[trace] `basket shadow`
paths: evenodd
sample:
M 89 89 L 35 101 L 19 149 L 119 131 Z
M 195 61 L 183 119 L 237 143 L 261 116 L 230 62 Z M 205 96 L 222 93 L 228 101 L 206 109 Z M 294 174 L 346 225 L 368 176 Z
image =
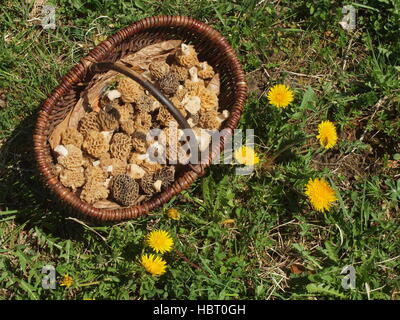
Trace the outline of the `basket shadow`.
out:
M 32 115 L 26 118 L 16 127 L 7 140 L 2 145 L 0 149 L 0 211 L 15 211 L 15 222 L 19 225 L 23 225 L 23 229 L 30 229 L 38 226 L 44 233 L 53 235 L 63 239 L 71 239 L 82 240 L 85 230 L 84 226 L 69 219 L 70 216 L 78 218 L 78 216 L 68 208 L 61 203 L 44 185 L 36 166 L 32 139 L 36 120 L 36 116 Z M 84 223 L 90 223 L 90 221 L 85 220 Z

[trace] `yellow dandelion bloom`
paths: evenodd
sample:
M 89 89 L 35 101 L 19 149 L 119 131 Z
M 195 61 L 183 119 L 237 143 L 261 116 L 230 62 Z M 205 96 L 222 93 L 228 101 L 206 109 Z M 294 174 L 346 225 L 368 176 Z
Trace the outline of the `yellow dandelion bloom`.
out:
M 236 150 L 234 154 L 235 159 L 236 159 L 239 164 L 243 164 L 249 166 L 255 165 L 255 164 L 259 163 L 260 160 L 256 152 L 250 147 L 246 146 L 242 146 Z
M 145 270 L 155 276 L 159 276 L 165 273 L 166 271 L 166 261 L 164 260 L 160 257 L 153 254 L 143 254 L 141 257 L 141 263 Z
M 175 220 L 179 220 L 180 218 L 180 212 L 177 210 L 173 208 L 170 208 L 167 212 L 168 219 L 169 218 Z
M 67 288 L 71 287 L 73 283 L 73 278 L 67 274 L 65 275 L 64 275 L 60 283 L 60 286 L 65 286 Z
M 156 230 L 154 231 L 153 231 L 147 236 L 146 241 L 149 246 L 150 247 L 155 251 L 162 254 L 166 252 L 167 252 L 171 251 L 174 243 L 173 240 L 167 231 L 161 230 Z
M 288 87 L 287 86 L 282 84 L 278 84 L 273 87 L 268 91 L 267 96 L 270 104 L 271 104 L 278 108 L 284 108 L 288 106 L 289 104 L 293 102 L 294 98 L 294 94 L 292 90 Z
M 333 202 L 337 200 L 336 194 L 333 188 L 323 179 L 315 178 L 317 179 L 310 179 L 307 184 L 305 193 L 308 197 L 314 209 L 323 213 L 325 210 L 329 210 Z
M 323 147 L 327 149 L 331 148 L 336 144 L 337 140 L 337 134 L 335 126 L 331 121 L 323 121 L 319 124 L 318 128 L 318 132 L 317 139 L 319 139 L 320 143 Z

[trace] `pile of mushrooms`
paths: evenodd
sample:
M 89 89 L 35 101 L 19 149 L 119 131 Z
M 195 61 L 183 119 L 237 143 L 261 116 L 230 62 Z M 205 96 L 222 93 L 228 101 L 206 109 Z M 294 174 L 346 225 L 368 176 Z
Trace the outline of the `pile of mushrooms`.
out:
M 63 185 L 76 193 L 83 201 L 92 204 L 102 200 L 112 201 L 126 207 L 137 204 L 164 190 L 174 182 L 176 165 L 156 163 L 150 160 L 147 152 L 149 147 L 156 146 L 161 142 L 149 138 L 149 131 L 156 128 L 162 131 L 166 140 L 165 147 L 165 154 L 170 155 L 170 148 L 177 148 L 177 153 L 173 160 L 183 164 L 187 155 L 179 151 L 179 141 L 175 144 L 168 143 L 171 134 L 176 134 L 178 139 L 181 134 L 177 123 L 165 106 L 163 106 L 136 82 L 125 76 L 118 76 L 110 88 L 105 90 L 100 99 L 100 110 L 86 113 L 79 123 L 77 128 L 70 127 L 62 132 L 60 144 L 54 148 L 56 163 L 54 170 Z M 211 135 L 200 129 L 216 130 L 220 128 L 222 123 L 230 114 L 227 110 L 219 111 L 218 93 L 209 88 L 210 81 L 215 75 L 213 68 L 206 62 L 200 62 L 193 46 L 182 44 L 171 59 L 153 62 L 149 65 L 147 77 L 163 92 L 187 120 L 197 138 L 200 152 L 209 146 Z

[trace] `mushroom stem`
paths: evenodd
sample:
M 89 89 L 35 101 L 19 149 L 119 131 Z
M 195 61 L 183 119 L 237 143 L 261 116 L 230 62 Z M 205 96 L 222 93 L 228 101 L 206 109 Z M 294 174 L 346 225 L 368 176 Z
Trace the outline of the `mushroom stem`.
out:
M 64 157 L 68 156 L 68 151 L 63 145 L 59 145 L 55 147 L 54 150 L 59 156 L 64 156 Z
M 199 82 L 198 73 L 198 71 L 196 67 L 193 67 L 189 69 L 189 73 L 191 77 L 191 81 L 194 82 Z

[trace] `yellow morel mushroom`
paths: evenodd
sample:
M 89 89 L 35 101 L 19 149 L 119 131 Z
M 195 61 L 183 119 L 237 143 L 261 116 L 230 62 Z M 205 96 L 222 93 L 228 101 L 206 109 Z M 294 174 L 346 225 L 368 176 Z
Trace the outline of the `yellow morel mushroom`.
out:
M 90 131 L 100 131 L 101 129 L 97 116 L 97 112 L 92 112 L 88 113 L 81 119 L 79 123 L 78 130 L 84 137 L 86 137 Z
M 84 201 L 90 204 L 92 204 L 96 202 L 97 201 L 102 200 L 107 198 L 109 194 L 109 191 L 107 187 L 102 183 L 93 180 L 88 182 L 84 185 L 84 186 L 80 195 L 80 198 Z
M 125 77 L 118 81 L 118 91 L 121 92 L 122 98 L 124 102 L 130 103 L 137 102 L 141 96 L 145 95 L 144 91 L 138 83 L 131 79 L 127 77 Z
M 149 131 L 152 125 L 152 118 L 150 114 L 146 112 L 141 112 L 136 115 L 134 122 L 134 126 L 136 130 L 139 130 L 145 132 Z
M 64 169 L 60 174 L 59 179 L 60 177 L 60 181 L 65 187 L 69 187 L 74 190 L 84 185 L 85 181 L 85 177 L 84 174 L 83 169 L 84 168 L 80 167 L 79 168 L 75 168 L 71 170 L 69 169 Z
M 113 176 L 115 176 L 119 174 L 125 174 L 127 165 L 126 161 L 116 158 L 109 158 L 111 159 L 107 159 L 101 160 L 100 165 L 103 170 Z
M 117 158 L 122 160 L 126 160 L 128 157 L 131 151 L 132 145 L 131 137 L 124 133 L 117 133 L 113 136 L 110 147 L 110 152 L 112 156 L 112 157 Z
M 210 110 L 204 110 L 206 111 L 200 113 L 199 121 L 198 125 L 203 128 L 214 130 L 212 129 L 219 129 L 220 126 L 222 121 L 219 117 L 219 112 L 213 109 L 208 109 Z
M 135 131 L 135 124 L 134 120 L 130 119 L 131 120 L 124 121 L 120 123 L 120 127 L 122 131 L 128 135 L 132 135 Z
M 81 149 L 80 149 L 75 146 L 71 144 L 65 146 L 61 145 L 55 146 L 57 147 L 53 150 L 59 155 L 57 158 L 57 162 L 65 168 L 68 169 L 73 169 L 78 168 L 82 166 L 84 161 Z
M 62 133 L 61 137 L 61 141 L 63 145 L 67 145 L 71 144 L 77 146 L 75 147 L 81 148 L 83 141 L 83 136 L 77 129 L 70 127 L 69 127 Z
M 94 165 L 87 167 L 85 171 L 85 177 L 87 182 L 92 181 L 94 181 L 100 183 L 104 183 L 107 177 L 107 175 L 100 165 L 92 166 Z
M 121 125 L 121 123 L 132 119 L 133 110 L 132 105 L 128 104 L 126 104 L 121 106 L 119 105 L 114 106 L 113 110 L 114 112 L 113 113 L 119 122 Z
M 151 75 L 154 80 L 157 80 L 163 77 L 168 74 L 170 70 L 170 66 L 164 61 L 158 61 L 154 62 L 149 65 L 149 70 Z
M 191 45 L 182 44 L 180 48 L 177 51 L 175 55 L 176 60 L 178 64 L 184 67 L 189 68 L 196 66 L 200 63 L 198 59 L 197 54 L 193 46 Z
M 98 158 L 109 150 L 109 145 L 107 142 L 106 137 L 102 133 L 91 130 L 92 131 L 89 131 L 83 144 L 83 149 L 92 156 L 96 158 Z
M 214 70 L 213 70 L 212 66 L 211 66 L 206 62 L 202 62 L 198 65 L 200 65 L 200 69 L 198 72 L 198 76 L 203 79 L 212 79 L 215 74 Z
M 184 67 L 174 64 L 170 66 L 170 72 L 176 74 L 179 81 L 183 81 L 187 80 L 189 76 L 188 69 Z

